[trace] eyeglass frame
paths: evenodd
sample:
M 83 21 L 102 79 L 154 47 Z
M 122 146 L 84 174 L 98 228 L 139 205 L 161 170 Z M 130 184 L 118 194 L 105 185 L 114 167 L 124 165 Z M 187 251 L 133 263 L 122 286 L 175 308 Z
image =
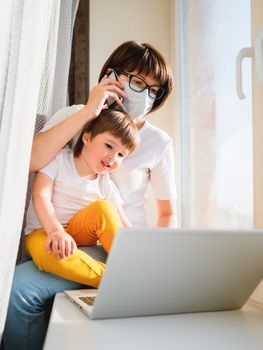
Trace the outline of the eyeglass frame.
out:
M 162 98 L 165 92 L 165 89 L 161 86 L 159 84 L 155 84 L 151 85 L 147 84 L 145 80 L 139 76 L 138 75 L 127 72 L 120 70 L 116 70 L 115 72 L 122 75 L 127 76 L 129 80 L 128 79 L 129 87 L 134 91 L 140 93 L 146 90 L 147 88 L 149 97 L 155 101 L 156 100 L 158 100 Z M 140 91 L 136 90 L 132 87 L 130 82 L 133 77 L 135 77 L 138 79 L 139 79 L 145 83 L 145 87 L 144 89 Z M 158 90 L 156 96 L 154 97 L 150 95 L 150 89 L 153 87 L 158 87 Z

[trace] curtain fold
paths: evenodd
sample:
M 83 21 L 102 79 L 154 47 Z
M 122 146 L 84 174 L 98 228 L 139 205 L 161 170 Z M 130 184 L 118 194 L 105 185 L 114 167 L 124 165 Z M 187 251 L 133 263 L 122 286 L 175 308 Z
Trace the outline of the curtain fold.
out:
M 0 342 L 3 332 L 10 291 L 22 227 L 28 179 L 28 172 L 31 148 L 36 116 L 39 110 L 41 96 L 43 104 L 52 112 L 52 107 L 65 106 L 70 54 L 70 46 L 75 15 L 78 4 L 77 0 L 17 0 L 5 2 L 1 8 L 0 18 L 1 24 L 0 53 L 0 168 L 0 245 L 1 249 L 0 260 Z M 42 84 L 46 68 L 50 69 L 48 76 L 49 84 Z M 50 40 L 54 43 L 54 51 L 50 57 Z M 63 92 L 55 93 L 63 84 Z M 55 71 L 61 63 L 61 72 Z M 60 85 L 53 83 L 56 79 L 60 80 Z M 63 42 L 67 44 L 63 53 Z
M 70 67 L 68 88 L 69 102 L 70 105 L 77 104 L 86 104 L 88 98 L 89 92 L 89 19 L 89 0 L 80 0 L 75 22 L 72 44 L 72 51 Z
M 74 23 L 76 17 L 76 13 L 78 8 L 79 0 L 61 0 L 53 2 L 53 8 L 50 21 L 50 27 L 44 68 L 42 74 L 38 108 L 38 114 L 46 116 L 48 119 L 57 111 L 67 104 L 67 91 L 72 40 Z M 40 126 L 36 125 L 36 131 L 40 130 Z

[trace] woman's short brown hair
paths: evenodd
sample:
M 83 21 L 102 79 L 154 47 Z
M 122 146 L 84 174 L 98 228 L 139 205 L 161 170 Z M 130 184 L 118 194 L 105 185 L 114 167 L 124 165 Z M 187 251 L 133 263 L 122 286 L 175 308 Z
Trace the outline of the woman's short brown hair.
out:
M 162 97 L 154 102 L 151 112 L 161 107 L 171 92 L 173 85 L 173 79 L 171 70 L 164 58 L 154 47 L 146 43 L 140 43 L 133 41 L 127 41 L 117 47 L 105 63 L 102 69 L 99 78 L 99 82 L 105 75 L 108 68 L 110 68 L 116 71 L 121 70 L 130 72 L 135 71 L 139 74 L 143 74 L 146 76 L 150 76 L 156 80 L 164 89 L 164 93 Z
M 128 149 L 130 153 L 135 150 L 138 144 L 139 140 L 138 134 L 138 130 L 130 117 L 125 113 L 118 111 L 107 109 L 101 111 L 98 117 L 89 122 L 85 124 L 79 137 L 74 147 L 74 156 L 77 157 L 80 155 L 83 148 L 83 142 L 82 138 L 85 133 L 89 133 L 91 141 L 95 136 L 107 132 L 120 139 L 122 144 Z

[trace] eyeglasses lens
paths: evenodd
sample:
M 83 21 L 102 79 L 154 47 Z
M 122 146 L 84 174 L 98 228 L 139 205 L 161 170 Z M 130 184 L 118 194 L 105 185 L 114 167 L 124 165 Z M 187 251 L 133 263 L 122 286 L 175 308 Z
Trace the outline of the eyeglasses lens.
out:
M 139 77 L 132 75 L 130 77 L 129 85 L 130 83 L 130 88 L 137 92 L 141 92 L 148 88 L 148 92 L 150 97 L 153 99 L 158 99 L 162 97 L 163 93 L 163 88 L 158 86 L 148 86 L 146 82 Z

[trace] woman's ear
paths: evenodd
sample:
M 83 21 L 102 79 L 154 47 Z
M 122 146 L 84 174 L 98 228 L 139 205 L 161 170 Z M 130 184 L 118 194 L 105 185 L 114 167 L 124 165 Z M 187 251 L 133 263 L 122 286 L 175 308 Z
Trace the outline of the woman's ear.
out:
M 86 145 L 89 143 L 90 139 L 90 133 L 84 133 L 82 137 L 83 144 Z

